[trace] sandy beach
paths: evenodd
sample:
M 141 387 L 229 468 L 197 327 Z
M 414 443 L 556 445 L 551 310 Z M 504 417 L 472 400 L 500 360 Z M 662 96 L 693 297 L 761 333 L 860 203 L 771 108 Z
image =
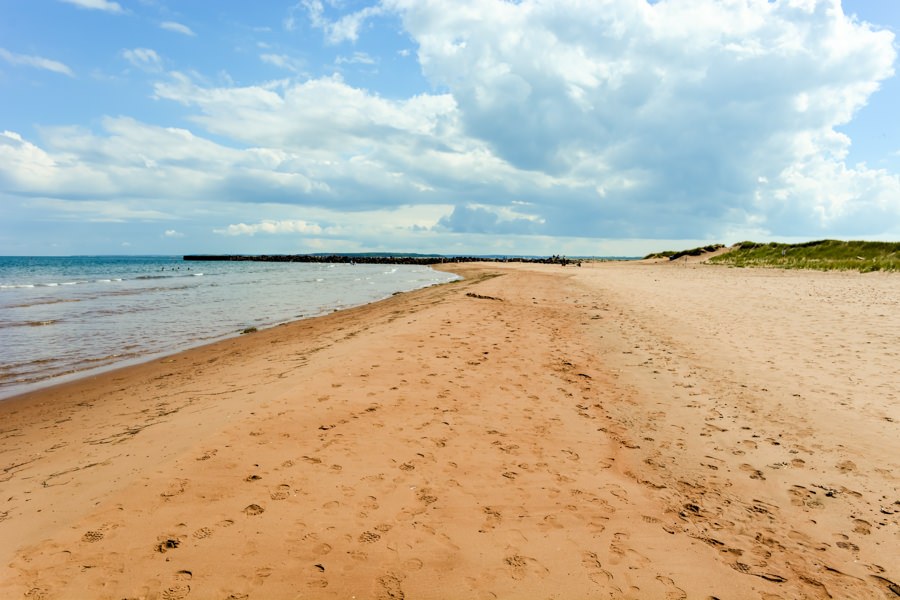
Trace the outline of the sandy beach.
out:
M 0 598 L 220 599 L 305 598 L 666 598 L 899 598 L 900 588 L 900 275 L 733 269 L 689 262 L 591 263 L 580 268 L 521 264 L 462 264 L 443 267 L 467 278 L 315 319 L 295 322 L 0 402 Z

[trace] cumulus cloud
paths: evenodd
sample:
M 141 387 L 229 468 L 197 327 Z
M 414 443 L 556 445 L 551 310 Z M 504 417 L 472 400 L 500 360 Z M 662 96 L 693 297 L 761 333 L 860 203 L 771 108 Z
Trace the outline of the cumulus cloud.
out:
M 416 57 L 435 92 L 390 99 L 346 83 L 339 75 L 214 86 L 195 74 L 171 72 L 154 84 L 154 98 L 179 103 L 190 112 L 191 129 L 154 127 L 128 118 L 106 118 L 98 132 L 77 128 L 44 128 L 40 145 L 11 132 L 0 135 L 0 189 L 23 196 L 96 199 L 135 198 L 194 206 L 214 197 L 223 219 L 209 226 L 236 243 L 257 233 L 304 233 L 335 241 L 405 235 L 418 244 L 435 233 L 454 243 L 489 237 L 501 252 L 506 236 L 553 250 L 551 240 L 608 238 L 709 240 L 751 231 L 762 236 L 869 236 L 900 233 L 900 180 L 896 173 L 845 163 L 850 139 L 838 133 L 893 71 L 894 35 L 844 16 L 838 0 L 700 0 L 656 2 L 605 0 L 599 2 L 391 0 L 344 16 L 315 0 L 293 6 L 286 29 L 304 17 L 333 43 L 357 40 L 374 16 L 396 15 L 416 48 Z M 300 64 L 286 55 L 262 54 L 260 61 L 299 72 Z M 237 207 L 253 204 L 251 221 Z M 151 56 L 128 58 L 158 65 Z M 405 213 L 428 215 L 404 222 Z
M 258 148 L 239 150 L 226 147 L 196 136 L 186 129 L 151 126 L 129 118 L 104 118 L 102 136 L 81 127 L 54 127 L 41 129 L 44 148 L 23 139 L 19 134 L 7 131 L 0 134 L 0 189 L 25 196 L 57 197 L 74 200 L 99 198 L 111 201 L 128 198 L 154 203 L 195 201 L 210 196 L 220 201 L 267 202 L 289 202 L 314 190 L 316 186 L 301 172 L 277 168 L 290 155 Z
M 165 237 L 174 238 L 179 238 L 184 237 L 184 234 L 175 230 L 171 229 L 170 230 L 166 230 L 164 234 Z
M 189 27 L 180 23 L 168 21 L 160 23 L 160 27 L 167 30 L 185 35 L 192 36 L 196 35 Z
M 897 189 L 897 177 L 863 168 L 837 168 L 850 141 L 834 134 L 834 128 L 848 121 L 884 79 L 892 75 L 895 52 L 890 31 L 876 31 L 843 15 L 838 0 L 717 2 L 713 0 L 649 3 L 620 0 L 586 3 L 455 1 L 453 11 L 442 1 L 386 0 L 385 5 L 401 13 L 405 27 L 419 46 L 418 54 L 424 73 L 453 96 L 466 134 L 485 142 L 495 155 L 519 168 L 577 180 L 597 192 L 573 203 L 559 202 L 555 211 L 569 223 L 588 211 L 581 224 L 596 227 L 605 235 L 627 223 L 628 233 L 660 235 L 668 229 L 692 227 L 708 232 L 724 221 L 744 220 L 765 204 L 788 204 L 810 230 L 828 231 L 842 222 L 851 206 L 878 206 Z M 761 215 L 774 234 L 789 227 L 775 212 Z M 848 190 L 840 211 L 826 205 L 834 188 Z M 813 171 L 824 180 L 799 176 Z M 770 183 L 758 186 L 760 176 Z
M 259 223 L 248 225 L 244 223 L 233 224 L 228 226 L 227 228 L 214 230 L 215 233 L 234 236 L 241 235 L 255 235 L 256 233 L 277 234 L 299 233 L 306 234 L 320 234 L 324 231 L 319 225 L 300 220 L 284 220 L 282 221 L 264 221 Z
M 123 13 L 124 11 L 120 5 L 116 2 L 112 2 L 107 0 L 63 0 L 61 1 L 76 5 L 80 8 L 100 10 L 113 13 Z
M 162 62 L 159 56 L 154 50 L 146 48 L 136 48 L 134 49 L 126 49 L 122 51 L 122 56 L 133 65 L 143 70 L 150 72 L 160 72 L 162 69 Z
M 71 77 L 75 76 L 69 67 L 60 62 L 36 56 L 19 54 L 13 53 L 3 48 L 0 48 L 0 56 L 7 62 L 15 66 L 28 66 L 51 71 L 67 75 Z

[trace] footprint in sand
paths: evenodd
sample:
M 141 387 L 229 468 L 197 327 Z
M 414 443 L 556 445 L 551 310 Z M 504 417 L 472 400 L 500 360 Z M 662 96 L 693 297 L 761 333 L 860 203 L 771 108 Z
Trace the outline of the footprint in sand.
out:
M 508 568 L 511 577 L 515 580 L 521 580 L 530 574 L 536 574 L 540 576 L 545 576 L 550 572 L 544 567 L 534 558 L 524 556 L 517 554 L 505 557 L 504 561 Z
M 500 512 L 489 507 L 484 507 L 483 511 L 486 517 L 486 520 L 479 532 L 482 533 L 495 528 L 501 524 L 502 516 Z
M 578 453 L 571 450 L 565 449 L 561 450 L 566 456 L 569 460 L 576 461 L 577 461 L 581 458 L 580 457 Z
M 171 587 L 164 591 L 161 595 L 162 600 L 181 600 L 187 597 L 191 589 L 189 585 L 183 584 L 185 585 L 178 585 Z
M 842 473 L 847 473 L 851 472 L 856 471 L 857 467 L 852 461 L 847 460 L 836 464 L 836 468 Z
M 273 500 L 284 500 L 288 498 L 290 494 L 291 490 L 290 486 L 286 484 L 282 484 L 270 492 L 270 498 Z
M 380 600 L 402 600 L 406 597 L 401 587 L 402 579 L 394 574 L 388 574 L 378 578 L 377 581 L 381 589 L 377 597 Z
M 589 577 L 594 583 L 601 584 L 605 584 L 612 580 L 612 576 L 608 571 L 604 570 L 597 554 L 589 551 L 582 552 L 582 566 L 589 571 Z
M 213 530 L 208 527 L 203 527 L 193 532 L 192 536 L 196 539 L 203 539 L 209 537 L 213 534 Z
M 611 554 L 610 562 L 615 565 L 627 560 L 629 565 L 635 564 L 641 567 L 648 565 L 651 561 L 646 557 L 628 546 L 627 543 L 629 536 L 627 533 L 615 533 L 609 547 Z
M 823 508 L 824 505 L 821 499 L 819 499 L 815 491 L 807 489 L 803 486 L 795 485 L 787 491 L 792 496 L 791 503 L 796 506 L 806 506 L 810 508 Z
M 381 537 L 381 535 L 377 533 L 369 531 L 365 531 L 358 537 L 358 541 L 362 543 L 373 543 L 378 541 Z
M 255 516 L 263 513 L 265 510 L 263 507 L 257 504 L 251 504 L 246 507 L 243 510 L 244 513 L 249 516 Z
M 762 472 L 755 468 L 751 465 L 747 464 L 740 465 L 740 469 L 748 473 L 751 479 L 765 480 L 766 479 Z
M 427 488 L 423 488 L 417 492 L 417 499 L 426 505 L 432 504 L 438 501 L 438 497 L 431 494 L 431 490 Z
M 558 522 L 556 515 L 551 514 L 544 517 L 541 522 L 537 523 L 537 527 L 542 530 L 553 529 L 561 529 L 565 526 Z
M 865 535 L 871 535 L 871 524 L 864 520 L 860 519 L 856 519 L 854 522 L 854 527 L 853 531 L 858 534 Z
M 165 498 L 173 497 L 182 494 L 185 490 L 189 482 L 187 479 L 177 479 L 170 482 L 165 490 L 160 495 Z
M 92 530 L 85 533 L 82 537 L 82 541 L 92 543 L 102 540 L 104 536 L 101 531 Z
M 656 578 L 666 589 L 665 596 L 666 600 L 687 600 L 687 595 L 682 589 L 677 587 L 672 579 L 664 576 L 657 576 Z
M 155 550 L 160 553 L 165 553 L 170 550 L 179 548 L 181 541 L 180 537 L 163 536 L 159 536 L 157 545 L 155 546 Z
M 424 565 L 423 561 L 417 558 L 407 559 L 403 564 L 404 568 L 408 571 L 416 571 L 421 570 Z
M 332 545 L 325 543 L 320 543 L 315 545 L 312 550 L 315 555 L 319 556 L 323 556 L 329 554 L 332 550 Z
M 212 458 L 217 454 L 217 450 L 215 449 L 210 449 L 212 450 L 205 451 L 201 456 L 196 459 L 198 461 L 203 461 L 208 460 Z

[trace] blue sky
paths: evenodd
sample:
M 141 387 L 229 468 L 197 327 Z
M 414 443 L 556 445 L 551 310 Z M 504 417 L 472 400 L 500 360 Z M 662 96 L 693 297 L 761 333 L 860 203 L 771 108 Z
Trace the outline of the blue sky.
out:
M 5 0 L 0 6 L 0 255 L 350 252 L 355 251 L 599 255 L 635 255 L 714 242 L 821 239 L 900 239 L 900 85 L 896 71 L 900 3 L 852 0 L 598 0 L 565 2 L 480 0 L 303 0 L 296 2 L 117 0 Z

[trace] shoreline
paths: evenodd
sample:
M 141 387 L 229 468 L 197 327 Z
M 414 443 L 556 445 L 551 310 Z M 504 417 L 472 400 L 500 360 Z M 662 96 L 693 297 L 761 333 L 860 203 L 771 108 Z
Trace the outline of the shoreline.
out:
M 248 333 L 253 333 L 239 327 L 213 335 L 208 335 L 203 339 L 195 339 L 174 344 L 165 350 L 151 351 L 135 356 L 120 359 L 91 356 L 84 359 L 79 365 L 87 365 L 93 362 L 112 361 L 100 366 L 88 366 L 77 368 L 36 380 L 6 381 L 0 386 L 0 402 L 19 395 L 61 384 L 76 381 L 82 378 L 94 376 L 121 368 L 140 364 L 163 358 L 169 355 L 235 337 Z M 330 308 L 322 312 L 312 312 L 300 318 L 288 317 L 270 320 L 268 324 L 256 324 L 251 328 L 259 331 L 281 326 L 295 321 L 325 316 L 337 310 L 344 310 L 384 300 L 391 296 L 388 295 L 361 303 L 340 304 L 337 308 Z M 391 294 L 407 293 L 402 291 Z
M 465 279 L 409 292 L 367 305 L 242 336 L 0 401 L 0 478 L 8 497 L 0 506 L 0 537 L 18 541 L 0 549 L 0 595 L 7 597 L 235 597 L 349 597 L 660 597 L 890 597 L 900 580 L 900 487 L 900 391 L 892 375 L 900 329 L 900 278 L 626 263 L 587 263 L 584 268 L 479 263 L 451 265 Z

